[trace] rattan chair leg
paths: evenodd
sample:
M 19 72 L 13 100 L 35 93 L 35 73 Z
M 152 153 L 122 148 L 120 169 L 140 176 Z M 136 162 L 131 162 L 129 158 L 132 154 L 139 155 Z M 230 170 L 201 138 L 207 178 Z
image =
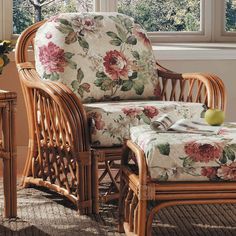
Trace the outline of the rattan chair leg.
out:
M 92 203 L 93 208 L 92 210 L 94 214 L 98 214 L 99 212 L 99 200 L 98 183 L 98 160 L 93 150 L 92 153 L 92 175 L 91 173 L 92 179 L 92 197 L 93 205 Z

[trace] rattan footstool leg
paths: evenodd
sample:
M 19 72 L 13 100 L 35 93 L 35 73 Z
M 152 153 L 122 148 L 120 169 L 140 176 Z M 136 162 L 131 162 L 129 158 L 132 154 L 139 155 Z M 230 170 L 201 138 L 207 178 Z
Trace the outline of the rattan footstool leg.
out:
M 146 220 L 147 213 L 146 215 L 147 209 L 147 200 L 139 200 L 138 209 L 138 236 L 142 236 L 145 235 L 146 231 L 146 225 L 147 219 Z

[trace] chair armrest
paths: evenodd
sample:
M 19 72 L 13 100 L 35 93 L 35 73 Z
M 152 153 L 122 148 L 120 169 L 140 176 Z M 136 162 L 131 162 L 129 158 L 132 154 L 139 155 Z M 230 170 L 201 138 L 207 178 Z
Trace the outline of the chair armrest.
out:
M 46 186 L 66 196 L 79 207 L 81 213 L 91 212 L 92 200 L 91 195 L 92 191 L 91 182 L 91 174 L 92 158 L 91 151 L 88 139 L 89 134 L 87 126 L 87 119 L 83 107 L 78 98 L 73 97 L 71 92 L 67 87 L 60 83 L 49 81 L 45 81 L 41 80 L 33 65 L 29 63 L 17 64 L 26 105 L 29 128 L 29 151 L 23 176 L 26 177 L 26 181 L 43 186 Z
M 227 99 L 226 94 L 225 87 L 221 79 L 215 75 L 214 74 L 204 73 L 183 73 L 181 75 L 183 79 L 191 81 L 193 80 L 200 81 L 205 84 L 206 87 L 209 88 L 208 97 L 209 104 L 208 105 L 209 108 L 218 108 L 224 111 L 226 110 L 226 105 Z M 210 101 L 211 99 L 211 103 Z
M 17 65 L 17 66 L 21 80 L 23 91 L 27 104 L 29 104 L 29 90 L 37 90 L 37 89 L 41 90 L 49 96 L 53 101 L 53 102 L 57 103 L 59 108 L 60 108 L 62 113 L 64 113 L 67 118 L 69 126 L 73 127 L 72 130 L 73 136 L 77 141 L 74 142 L 78 145 L 78 151 L 85 151 L 89 150 L 89 138 L 88 131 L 87 118 L 86 113 L 80 100 L 68 87 L 61 83 L 52 81 L 42 80 L 40 78 L 32 63 L 26 63 L 21 63 Z M 29 123 L 32 123 L 32 117 L 29 121 Z M 27 110 L 33 108 L 27 107 Z M 28 111 L 29 114 L 32 111 Z
M 177 73 L 169 70 L 163 67 L 157 63 L 157 67 L 158 73 L 162 87 L 161 95 L 164 100 L 174 100 L 190 102 L 202 102 L 206 104 L 210 108 L 219 108 L 225 111 L 226 107 L 226 96 L 225 87 L 221 79 L 215 75 L 206 73 Z M 168 81 L 171 81 L 171 91 L 169 97 L 167 93 Z
M 50 86 L 50 87 L 55 89 L 59 94 L 63 94 L 63 97 L 67 103 L 70 108 L 71 114 L 72 112 L 75 117 L 76 122 L 77 120 L 77 133 L 78 131 L 80 137 L 79 140 L 80 146 L 84 148 L 83 149 L 87 150 L 90 145 L 89 142 L 89 131 L 88 124 L 87 115 L 82 103 L 78 97 L 73 93 L 73 91 L 63 84 L 59 82 L 55 82 L 51 81 L 46 83 Z
M 121 162 L 121 169 L 122 167 L 122 166 L 126 166 L 128 163 L 130 159 L 129 156 L 129 154 L 133 155 L 134 154 L 138 168 L 139 173 L 138 176 L 134 175 L 133 177 L 130 176 L 133 180 L 134 181 L 138 183 L 137 185 L 140 185 L 145 186 L 148 180 L 148 170 L 145 155 L 143 151 L 134 143 L 130 140 L 127 140 L 124 145 L 123 148 L 123 152 Z M 132 151 L 132 154 L 129 152 Z

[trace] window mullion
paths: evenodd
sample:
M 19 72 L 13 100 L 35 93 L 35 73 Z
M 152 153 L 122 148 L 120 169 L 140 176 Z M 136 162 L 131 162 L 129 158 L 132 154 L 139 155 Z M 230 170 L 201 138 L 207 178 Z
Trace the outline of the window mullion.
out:
M 100 12 L 101 10 L 101 0 L 96 0 L 92 1 L 94 2 L 94 7 L 93 8 L 95 12 Z
M 213 33 L 214 25 L 213 27 L 214 21 L 214 6 L 215 0 L 204 0 L 203 3 L 204 5 L 202 9 L 202 20 L 204 25 L 203 26 L 203 30 L 204 36 L 205 34 L 206 41 L 212 41 Z
M 4 9 L 3 11 L 3 0 L 0 0 L 0 40 L 4 38 L 3 35 L 3 28 L 4 24 L 3 13 Z
M 235 42 L 236 38 L 236 32 L 227 32 L 225 27 L 226 27 L 226 6 L 226 1 L 224 0 L 216 0 L 215 20 L 215 41 L 222 42 Z
M 99 6 L 100 4 L 100 9 L 98 9 L 102 12 L 113 12 L 117 11 L 117 0 L 100 0 Z
M 1 18 L 2 25 L 0 22 L 0 38 L 9 39 L 11 39 L 12 33 L 12 29 L 13 9 L 13 5 L 12 0 L 4 1 L 6 0 L 0 0 L 0 7 L 1 5 L 0 11 L 0 15 L 2 19 Z
M 225 1 L 223 0 L 215 0 L 213 3 L 213 22 L 212 33 L 212 37 L 213 41 L 218 41 L 223 32 L 224 22 L 224 11 L 225 13 L 224 7 Z

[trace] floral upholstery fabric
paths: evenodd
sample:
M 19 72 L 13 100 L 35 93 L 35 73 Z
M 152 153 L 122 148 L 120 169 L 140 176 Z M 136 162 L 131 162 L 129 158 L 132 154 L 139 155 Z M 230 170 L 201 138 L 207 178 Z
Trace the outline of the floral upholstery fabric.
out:
M 50 19 L 38 29 L 35 39 L 35 55 L 36 69 L 42 79 L 47 79 L 55 81 L 59 81 L 71 88 L 74 92 L 85 103 L 111 100 L 132 99 L 158 99 L 160 95 L 157 70 L 156 71 L 155 60 L 150 42 L 145 31 L 129 17 L 118 13 L 64 13 Z
M 160 181 L 236 181 L 236 123 L 228 123 L 221 127 L 219 134 L 210 134 L 172 133 L 158 133 L 152 130 L 149 125 L 144 125 L 133 127 L 131 129 L 131 140 L 140 146 L 143 151 L 145 152 L 147 165 L 151 178 Z
M 164 101 L 121 101 L 117 102 L 105 102 L 86 104 L 84 106 L 86 110 L 88 116 L 90 120 L 91 132 L 91 142 L 93 146 L 102 146 L 104 147 L 119 146 L 123 144 L 124 139 L 130 139 L 130 127 L 136 126 L 144 124 L 149 124 L 165 113 L 174 112 L 176 117 L 183 118 L 199 118 L 204 110 L 205 110 L 205 106 L 199 103 L 168 102 Z

